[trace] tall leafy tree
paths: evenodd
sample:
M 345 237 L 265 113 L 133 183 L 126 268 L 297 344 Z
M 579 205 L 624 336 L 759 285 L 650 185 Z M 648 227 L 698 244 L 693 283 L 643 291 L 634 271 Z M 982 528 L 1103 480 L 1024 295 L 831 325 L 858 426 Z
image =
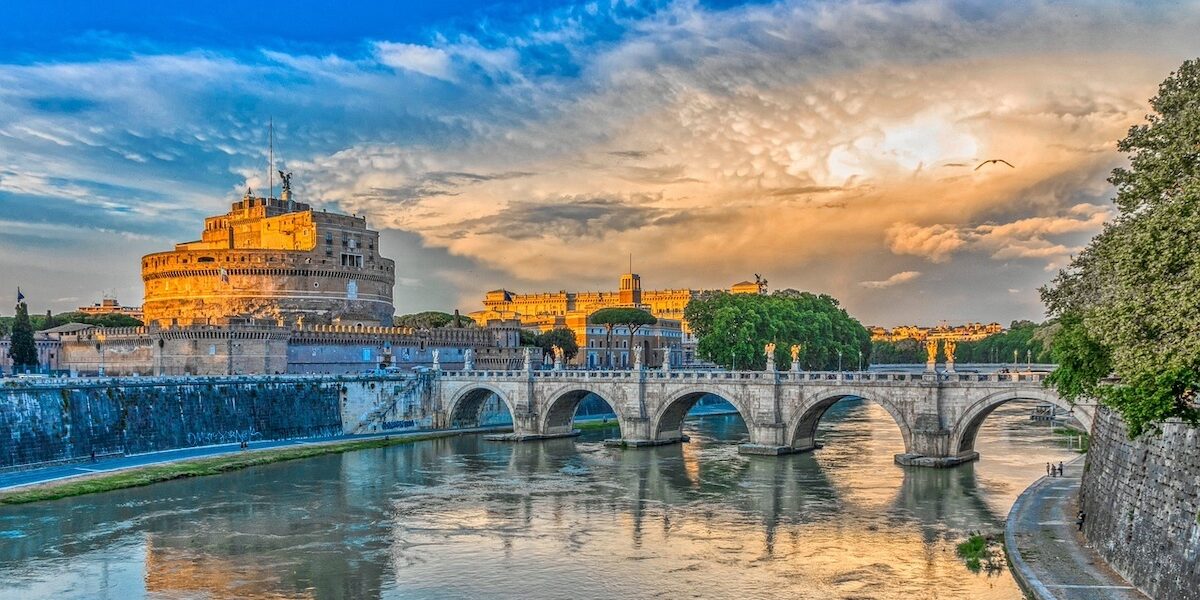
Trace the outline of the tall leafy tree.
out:
M 1161 84 L 1146 123 L 1134 126 L 1117 147 L 1129 155 L 1130 167 L 1114 169 L 1110 180 L 1116 187 L 1117 215 L 1051 284 L 1042 289 L 1042 297 L 1052 315 L 1058 316 L 1063 324 L 1054 338 L 1060 366 L 1051 381 L 1069 399 L 1092 394 L 1122 414 L 1132 436 L 1153 428 L 1164 419 L 1180 418 L 1192 423 L 1200 421 L 1196 403 L 1200 371 L 1200 243 L 1200 58 L 1187 61 Z
M 589 316 L 589 322 L 594 324 L 603 325 L 606 329 L 607 362 L 609 367 L 612 367 L 613 354 L 611 350 L 612 346 L 612 331 L 615 326 L 625 326 L 628 330 L 628 345 L 631 353 L 633 344 L 633 338 L 637 330 L 646 325 L 657 323 L 657 318 L 645 310 L 635 308 L 617 307 L 600 309 Z
M 544 332 L 536 336 L 534 344 L 542 348 L 544 354 L 548 354 L 552 353 L 552 348 L 556 345 L 563 349 L 565 360 L 569 362 L 578 354 L 579 348 L 574 331 L 568 328 L 559 328 Z
M 869 359 L 871 351 L 869 335 L 865 327 L 841 308 L 837 300 L 829 296 L 791 290 L 781 290 L 770 295 L 734 294 L 723 292 L 707 293 L 690 302 L 685 310 L 685 317 L 698 339 L 697 352 L 700 357 L 727 368 L 746 369 L 762 369 L 767 361 L 763 350 L 766 344 L 772 342 L 776 344 L 775 361 L 781 368 L 790 364 L 790 345 L 800 344 L 802 348 L 800 359 L 802 367 L 808 369 L 826 369 L 836 367 L 841 355 L 847 365 L 857 361 L 860 354 L 865 361 Z
M 14 368 L 19 370 L 36 369 L 39 365 L 38 355 L 34 338 L 34 331 L 30 319 L 26 303 L 21 302 L 16 305 L 16 313 L 12 328 L 10 354 L 14 364 Z

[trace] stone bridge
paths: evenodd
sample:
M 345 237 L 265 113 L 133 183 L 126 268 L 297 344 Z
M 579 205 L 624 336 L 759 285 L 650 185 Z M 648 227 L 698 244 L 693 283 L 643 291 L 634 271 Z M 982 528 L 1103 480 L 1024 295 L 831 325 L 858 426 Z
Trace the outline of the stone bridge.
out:
M 621 439 L 608 442 L 625 446 L 659 445 L 687 441 L 681 427 L 687 412 L 703 396 L 711 393 L 734 405 L 749 430 L 749 442 L 739 447 L 742 453 L 776 455 L 816 449 L 815 435 L 819 421 L 827 409 L 842 398 L 859 397 L 877 404 L 891 414 L 902 434 L 906 452 L 896 455 L 897 464 L 944 467 L 978 459 L 974 446 L 978 429 L 992 411 L 1009 401 L 1021 399 L 1053 404 L 1071 415 L 1090 431 L 1094 415 L 1094 406 L 1069 404 L 1042 383 L 1047 373 L 902 373 L 771 371 L 652 370 L 439 371 L 432 389 L 435 426 L 448 427 L 476 425 L 482 406 L 494 394 L 511 411 L 514 431 L 506 438 L 516 441 L 575 435 L 573 420 L 577 406 L 588 394 L 595 394 L 611 406 L 620 427 Z

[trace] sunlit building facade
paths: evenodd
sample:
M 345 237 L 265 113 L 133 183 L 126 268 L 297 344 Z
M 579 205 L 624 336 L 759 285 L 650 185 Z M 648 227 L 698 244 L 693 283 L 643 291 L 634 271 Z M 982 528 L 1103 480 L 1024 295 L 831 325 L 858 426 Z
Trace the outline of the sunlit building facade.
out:
M 488 291 L 483 301 L 484 309 L 469 315 L 479 323 L 500 320 L 518 320 L 525 328 L 541 331 L 567 327 L 574 332 L 581 350 L 574 360 L 575 364 L 594 367 L 604 365 L 610 351 L 614 365 L 630 365 L 633 359 L 628 342 L 628 331 L 621 336 L 614 334 L 612 348 L 603 348 L 607 336 L 603 327 L 588 326 L 588 316 L 602 308 L 623 307 L 642 308 L 659 319 L 658 324 L 641 328 L 635 334 L 633 346 L 643 347 L 643 365 L 660 366 L 664 357 L 669 357 L 674 366 L 696 363 L 695 352 L 696 340 L 685 322 L 684 311 L 691 300 L 699 296 L 703 290 L 690 288 L 655 290 L 643 290 L 640 274 L 626 273 L 620 276 L 617 290 L 574 292 L 563 291 L 519 294 L 503 289 Z M 765 282 L 744 281 L 733 285 L 728 291 L 732 293 L 766 293 Z

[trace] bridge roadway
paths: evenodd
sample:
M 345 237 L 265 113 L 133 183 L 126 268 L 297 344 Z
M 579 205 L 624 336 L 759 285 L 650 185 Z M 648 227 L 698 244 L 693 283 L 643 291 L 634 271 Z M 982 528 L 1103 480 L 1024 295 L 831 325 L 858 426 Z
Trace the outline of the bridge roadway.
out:
M 673 370 L 525 370 L 501 371 L 467 370 L 438 371 L 432 390 L 435 427 L 477 427 L 479 414 L 488 399 L 497 396 L 512 414 L 514 431 L 503 438 L 516 441 L 575 435 L 573 420 L 578 403 L 591 393 L 609 403 L 620 425 L 621 438 L 609 443 L 631 447 L 677 443 L 686 439 L 680 427 L 689 409 L 705 394 L 714 394 L 733 404 L 747 425 L 749 441 L 738 448 L 742 453 L 773 455 L 808 451 L 816 448 L 816 428 L 825 411 L 842 398 L 859 397 L 878 404 L 891 415 L 902 433 L 906 451 L 894 457 L 898 464 L 944 468 L 979 458 L 974 444 L 979 427 L 993 410 L 1008 402 L 1021 399 L 1054 404 L 1090 430 L 1094 414 L 1094 406 L 1069 404 L 1044 384 L 1045 372 L 989 373 L 924 372 L 920 373 Z

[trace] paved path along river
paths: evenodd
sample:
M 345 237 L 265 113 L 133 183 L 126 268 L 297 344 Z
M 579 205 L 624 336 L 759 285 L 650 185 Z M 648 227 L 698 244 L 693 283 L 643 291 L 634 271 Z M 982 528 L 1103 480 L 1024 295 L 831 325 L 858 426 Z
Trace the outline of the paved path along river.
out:
M 27 486 L 84 476 L 107 473 L 135 468 L 184 460 L 217 456 L 240 452 L 239 444 L 221 444 L 216 445 L 124 456 L 98 458 L 95 462 L 77 462 L 27 470 L 0 473 L 0 492 Z M 400 433 L 333 436 L 298 440 L 251 441 L 248 446 L 252 450 L 260 450 L 386 437 L 401 438 L 426 435 L 431 432 L 420 431 Z M 497 430 L 493 428 L 484 427 L 475 429 L 462 429 L 455 432 L 465 434 Z
M 997 410 L 981 430 L 981 462 L 942 470 L 897 467 L 891 457 L 904 447 L 900 432 L 886 411 L 870 403 L 847 401 L 836 405 L 823 421 L 824 448 L 806 455 L 749 458 L 736 452 L 747 431 L 736 414 L 688 421 L 692 443 L 639 450 L 608 449 L 601 441 L 614 431 L 587 431 L 582 437 L 518 444 L 493 442 L 471 435 L 265 465 L 229 473 L 30 505 L 0 507 L 0 599 L 371 598 L 675 598 L 1016 599 L 1021 595 L 1008 570 L 970 572 L 954 552 L 955 545 L 977 530 L 999 533 L 1014 498 L 1042 473 L 1044 462 L 1073 456 L 1044 425 L 1029 421 L 1029 407 Z
M 1081 457 L 1065 465 L 1063 477 L 1043 477 L 1018 498 L 1011 510 L 1006 531 L 1006 539 L 1014 567 L 1039 600 L 1145 600 L 1146 597 L 1113 572 L 1095 552 L 1087 546 L 1076 526 L 1077 501 L 1084 463 Z

